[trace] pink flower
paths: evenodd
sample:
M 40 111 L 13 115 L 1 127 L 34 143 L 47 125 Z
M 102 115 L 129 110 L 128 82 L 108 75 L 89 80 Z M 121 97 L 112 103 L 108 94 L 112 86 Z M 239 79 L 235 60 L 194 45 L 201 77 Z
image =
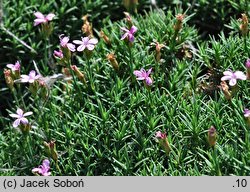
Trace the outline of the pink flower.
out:
M 157 139 L 166 139 L 166 133 L 162 133 L 161 131 L 157 131 L 155 135 Z
M 236 85 L 237 81 L 237 79 L 244 80 L 246 80 L 246 76 L 243 72 L 239 71 L 233 72 L 230 70 L 228 70 L 222 73 L 225 75 L 221 78 L 222 81 L 229 80 L 229 85 L 232 86 Z
M 55 49 L 53 54 L 55 58 L 62 59 L 63 58 L 63 54 L 62 50 L 56 51 Z
M 32 112 L 28 112 L 24 113 L 22 109 L 18 108 L 16 112 L 16 114 L 9 114 L 11 117 L 16 118 L 18 118 L 14 121 L 13 126 L 14 128 L 18 127 L 20 124 L 20 123 L 25 125 L 28 124 L 28 119 L 24 117 L 34 114 Z
M 92 50 L 93 50 L 95 46 L 98 42 L 98 40 L 94 38 L 91 38 L 91 39 L 88 37 L 82 37 L 81 39 L 83 40 L 79 41 L 81 40 L 76 40 L 72 41 L 76 44 L 77 44 L 81 45 L 77 47 L 77 51 L 81 52 L 82 51 L 86 49 L 84 48 L 86 48 L 91 51 Z
M 21 82 L 24 82 L 35 83 L 33 82 L 41 77 L 40 75 L 36 75 L 36 73 L 33 69 L 32 71 L 30 71 L 29 75 L 21 75 Z
M 245 117 L 250 117 L 250 110 L 245 108 L 243 112 Z
M 52 20 L 55 15 L 56 14 L 51 13 L 46 16 L 44 15 L 40 12 L 36 12 L 33 14 L 37 17 L 36 18 L 34 21 L 34 26 L 36 26 L 42 23 L 47 23 L 47 22 Z
M 14 64 L 7 64 L 7 67 L 11 69 L 13 71 L 20 71 L 20 69 L 21 65 L 20 65 L 19 61 L 15 61 L 17 62 Z
M 245 64 L 246 68 L 250 68 L 250 59 L 247 59 L 246 63 Z
M 41 166 L 40 164 L 38 168 L 33 168 L 32 171 L 34 173 L 38 173 L 44 176 L 48 176 L 51 175 L 51 172 L 49 172 L 50 166 L 50 161 L 48 159 L 44 159 L 46 160 L 43 160 L 43 162 Z
M 60 40 L 60 46 L 66 48 L 67 48 L 71 51 L 74 52 L 75 50 L 75 45 L 71 43 L 67 43 L 69 42 L 69 37 L 64 37 L 64 34 L 62 34 L 59 36 Z
M 149 76 L 152 70 L 152 68 L 149 69 L 147 73 L 146 70 L 142 68 L 139 72 L 139 70 L 136 70 L 132 73 L 137 76 L 137 80 L 145 80 L 146 84 L 150 86 L 150 84 L 151 86 L 153 82 L 152 80 Z
M 132 42 L 134 41 L 134 34 L 137 30 L 138 29 L 134 26 L 132 26 L 130 30 L 127 29 L 123 27 L 121 29 L 125 32 L 122 36 L 121 40 L 125 40 L 123 39 L 128 38 L 129 41 Z

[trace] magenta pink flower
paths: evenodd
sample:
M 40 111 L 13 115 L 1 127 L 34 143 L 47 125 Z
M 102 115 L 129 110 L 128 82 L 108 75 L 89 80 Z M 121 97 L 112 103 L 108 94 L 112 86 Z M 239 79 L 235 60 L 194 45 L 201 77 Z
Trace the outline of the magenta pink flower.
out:
M 82 40 L 81 41 L 79 40 L 74 40 L 73 42 L 76 44 L 81 45 L 77 47 L 77 51 L 79 51 L 80 52 L 85 50 L 85 48 L 86 48 L 91 51 L 92 50 L 93 50 L 95 46 L 98 42 L 98 40 L 94 38 L 91 38 L 91 39 L 88 37 L 81 37 Z
M 56 14 L 51 13 L 46 16 L 44 15 L 40 12 L 36 12 L 33 14 L 37 17 L 36 18 L 34 21 L 34 26 L 36 26 L 42 23 L 46 23 L 52 20 L 55 15 Z
M 155 135 L 157 139 L 166 139 L 166 133 L 162 133 L 161 131 L 157 131 Z
M 62 59 L 63 58 L 63 54 L 62 50 L 56 51 L 55 49 L 53 54 L 55 58 Z
M 34 114 L 32 112 L 28 112 L 24 113 L 24 111 L 22 109 L 18 108 L 16 112 L 16 114 L 9 114 L 11 117 L 16 118 L 16 119 L 13 124 L 14 129 L 15 128 L 19 126 L 20 124 L 24 124 L 24 125 L 28 124 L 28 119 L 24 117 Z
M 250 110 L 245 108 L 243 112 L 245 117 L 250 117 Z
M 139 70 L 136 70 L 132 73 L 137 76 L 137 80 L 145 80 L 145 81 L 148 86 L 152 85 L 153 81 L 152 80 L 149 76 L 152 70 L 152 68 L 149 69 L 147 73 L 146 70 L 142 68 L 139 72 Z
M 19 61 L 15 61 L 17 62 L 14 64 L 7 64 L 6 66 L 12 70 L 13 71 L 20 71 L 20 69 L 21 65 L 20 65 Z
M 244 80 L 246 80 L 246 76 L 243 72 L 239 71 L 232 72 L 231 70 L 228 70 L 222 73 L 225 75 L 221 78 L 222 81 L 229 80 L 229 85 L 232 86 L 236 85 L 237 81 L 237 79 Z
M 245 64 L 246 68 L 250 68 L 250 59 L 247 59 L 246 63 Z
M 129 38 L 127 39 L 131 42 L 135 41 L 134 40 L 134 34 L 137 30 L 137 27 L 133 26 L 132 26 L 130 30 L 127 29 L 123 27 L 120 29 L 123 30 L 125 33 L 122 35 L 121 40 L 124 40 L 125 38 Z
M 69 37 L 64 37 L 64 34 L 62 34 L 59 36 L 60 40 L 60 46 L 66 48 L 67 48 L 71 51 L 74 52 L 75 50 L 75 45 L 71 43 L 69 43 Z
M 21 82 L 23 82 L 26 83 L 24 82 L 35 83 L 33 82 L 41 77 L 40 75 L 36 75 L 36 73 L 33 69 L 32 71 L 30 71 L 29 75 L 21 75 Z
M 51 172 L 49 172 L 50 166 L 50 161 L 48 159 L 44 159 L 46 160 L 43 160 L 43 162 L 41 166 L 40 164 L 38 168 L 33 168 L 32 171 L 34 173 L 38 173 L 43 176 L 47 176 L 51 175 Z

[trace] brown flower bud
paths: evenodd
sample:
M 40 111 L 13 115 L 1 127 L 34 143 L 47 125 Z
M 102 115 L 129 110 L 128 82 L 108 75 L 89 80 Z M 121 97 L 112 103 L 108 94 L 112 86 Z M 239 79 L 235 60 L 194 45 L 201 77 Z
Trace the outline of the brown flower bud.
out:
M 87 83 L 85 77 L 85 76 L 79 69 L 76 65 L 72 65 L 71 68 L 75 73 L 77 77 L 78 77 L 80 81 L 86 85 Z
M 248 33 L 248 18 L 246 14 L 242 14 L 242 19 L 241 17 L 242 24 L 240 25 L 240 29 L 243 36 L 246 36 Z
M 220 84 L 220 86 L 223 92 L 225 97 L 227 100 L 231 100 L 232 99 L 232 95 L 229 90 L 229 88 L 226 82 L 224 81 L 223 80 Z
M 178 32 L 181 30 L 184 18 L 185 18 L 185 15 L 183 14 L 177 14 L 176 17 L 176 21 L 177 19 L 175 26 L 174 24 L 174 29 L 177 33 Z
M 44 141 L 45 149 L 45 150 L 48 155 L 48 156 L 52 157 L 53 160 L 56 161 L 58 160 L 58 152 L 57 154 L 55 140 L 51 140 L 51 141 L 47 143 L 47 142 Z
M 216 130 L 214 126 L 213 127 L 212 125 L 208 131 L 208 142 L 211 147 L 214 147 L 216 143 L 217 135 L 217 134 Z
M 92 24 L 88 21 L 88 15 L 84 15 L 82 18 L 83 22 L 82 31 L 85 35 L 86 33 L 86 36 L 93 36 Z
M 14 83 L 13 79 L 11 75 L 11 70 L 7 69 L 4 69 L 4 75 L 7 86 L 8 86 L 13 93 L 14 90 Z
M 101 29 L 100 34 L 101 38 L 103 38 L 104 42 L 109 45 L 111 45 L 110 39 L 108 37 Z
M 113 68 L 117 71 L 119 70 L 119 65 L 114 54 L 112 53 L 111 53 L 107 55 L 107 58 L 111 64 Z

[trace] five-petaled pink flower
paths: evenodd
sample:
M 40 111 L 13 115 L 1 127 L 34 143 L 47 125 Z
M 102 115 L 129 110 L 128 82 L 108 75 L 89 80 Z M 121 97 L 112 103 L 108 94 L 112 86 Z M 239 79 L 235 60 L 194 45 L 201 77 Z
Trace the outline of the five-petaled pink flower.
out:
M 33 69 L 32 71 L 30 71 L 29 75 L 21 75 L 21 82 L 23 82 L 26 83 L 24 82 L 35 83 L 33 82 L 41 77 L 40 75 L 36 75 L 36 73 Z
M 76 44 L 81 45 L 77 47 L 77 51 L 79 51 L 80 52 L 85 50 L 85 48 L 86 48 L 91 51 L 92 50 L 93 50 L 95 46 L 98 42 L 98 40 L 94 38 L 91 38 L 91 39 L 88 37 L 81 37 L 82 40 L 81 41 L 79 40 L 74 40 L 73 42 Z
M 67 47 L 70 51 L 74 52 L 75 50 L 75 45 L 71 43 L 69 43 L 69 37 L 64 36 L 64 34 L 62 34 L 59 36 L 60 40 L 60 46 L 66 48 Z
M 32 113 L 34 112 L 28 112 L 24 113 L 24 111 L 22 109 L 18 108 L 16 112 L 16 114 L 9 114 L 11 117 L 16 118 L 16 119 L 13 124 L 14 129 L 15 128 L 19 126 L 20 124 L 20 123 L 25 125 L 28 124 L 28 119 L 24 117 L 34 114 Z
M 157 131 L 155 135 L 156 138 L 159 139 L 166 139 L 166 133 L 162 133 L 161 131 Z
M 132 26 L 130 30 L 127 29 L 123 27 L 120 29 L 123 30 L 125 33 L 122 35 L 121 40 L 124 40 L 125 38 L 129 38 L 127 39 L 131 42 L 135 41 L 134 40 L 134 34 L 137 30 L 137 27 L 133 26 Z
M 229 80 L 229 85 L 232 86 L 236 85 L 237 81 L 237 79 L 244 80 L 246 80 L 246 76 L 243 72 L 239 71 L 232 72 L 231 70 L 228 70 L 223 72 L 224 76 L 221 79 L 222 81 Z
M 148 86 L 152 85 L 153 81 L 149 76 L 152 70 L 152 68 L 150 68 L 146 73 L 146 70 L 142 68 L 139 72 L 139 70 L 136 70 L 132 73 L 137 76 L 137 80 L 145 80 L 145 81 Z
M 53 54 L 55 58 L 62 59 L 63 58 L 63 54 L 62 50 L 56 51 L 55 49 Z
M 36 12 L 33 14 L 37 17 L 36 18 L 34 21 L 34 26 L 36 26 L 42 23 L 47 23 L 47 22 L 52 20 L 55 15 L 56 14 L 50 13 L 46 16 L 44 15 L 40 12 Z
M 243 112 L 245 117 L 250 117 L 250 110 L 245 108 Z
M 47 159 L 43 160 L 42 165 L 41 166 L 40 164 L 38 168 L 33 168 L 32 171 L 34 173 L 38 173 L 43 176 L 47 176 L 51 175 L 51 172 L 49 172 L 50 166 L 50 161 Z
M 20 71 L 20 69 L 21 65 L 20 65 L 19 61 L 15 61 L 17 62 L 14 64 L 7 64 L 6 66 L 12 70 L 13 71 Z

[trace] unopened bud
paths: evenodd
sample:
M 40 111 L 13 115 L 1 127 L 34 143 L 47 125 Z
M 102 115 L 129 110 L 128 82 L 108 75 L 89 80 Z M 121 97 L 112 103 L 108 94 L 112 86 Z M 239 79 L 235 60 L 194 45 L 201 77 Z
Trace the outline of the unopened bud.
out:
M 177 14 L 176 17 L 176 21 L 177 19 L 175 26 L 174 24 L 174 29 L 177 33 L 178 32 L 181 30 L 184 18 L 185 18 L 185 15 L 183 14 Z
M 51 141 L 47 143 L 48 142 L 44 142 L 45 150 L 48 156 L 52 157 L 53 160 L 56 161 L 58 160 L 58 154 L 56 150 L 56 147 L 55 140 L 51 140 Z
M 214 147 L 216 143 L 217 138 L 217 134 L 216 130 L 214 126 L 213 127 L 212 125 L 208 131 L 208 142 L 211 147 Z
M 221 86 L 222 92 L 223 92 L 225 97 L 227 100 L 231 100 L 232 99 L 232 95 L 229 90 L 229 88 L 226 82 L 224 81 L 223 80 L 220 84 L 220 88 Z
M 8 86 L 13 93 L 14 90 L 14 82 L 12 77 L 11 76 L 11 70 L 7 69 L 4 69 L 4 75 L 7 86 Z
M 19 129 L 20 127 L 21 132 L 25 135 L 28 134 L 31 128 L 31 126 L 28 122 L 28 124 L 20 124 Z
M 100 34 L 101 38 L 103 38 L 104 42 L 109 45 L 111 45 L 110 39 L 108 37 L 101 29 Z
M 114 54 L 112 53 L 111 53 L 107 55 L 107 58 L 111 64 L 113 68 L 117 71 L 119 70 L 119 65 Z
M 85 74 L 84 76 L 83 71 L 82 73 L 76 65 L 72 65 L 71 68 L 75 73 L 77 77 L 78 77 L 80 81 L 86 85 L 87 83 L 85 78 Z
M 246 14 L 242 14 L 242 19 L 241 17 L 242 24 L 241 22 L 240 28 L 242 35 L 245 36 L 248 34 L 248 18 Z
M 247 70 L 247 78 L 249 81 L 250 77 L 250 59 L 247 59 L 245 66 L 246 66 Z
M 128 12 L 124 12 L 126 19 L 127 22 L 130 29 L 133 25 L 132 20 L 132 19 L 129 13 Z
M 92 24 L 88 21 L 88 15 L 84 15 L 82 18 L 83 22 L 82 31 L 85 35 L 86 33 L 86 36 L 93 36 Z
M 156 138 L 157 138 L 160 145 L 164 150 L 166 153 L 168 157 L 171 150 L 171 147 L 170 146 L 167 138 L 166 133 L 161 133 L 163 132 L 159 131 L 157 132 L 156 133 Z

